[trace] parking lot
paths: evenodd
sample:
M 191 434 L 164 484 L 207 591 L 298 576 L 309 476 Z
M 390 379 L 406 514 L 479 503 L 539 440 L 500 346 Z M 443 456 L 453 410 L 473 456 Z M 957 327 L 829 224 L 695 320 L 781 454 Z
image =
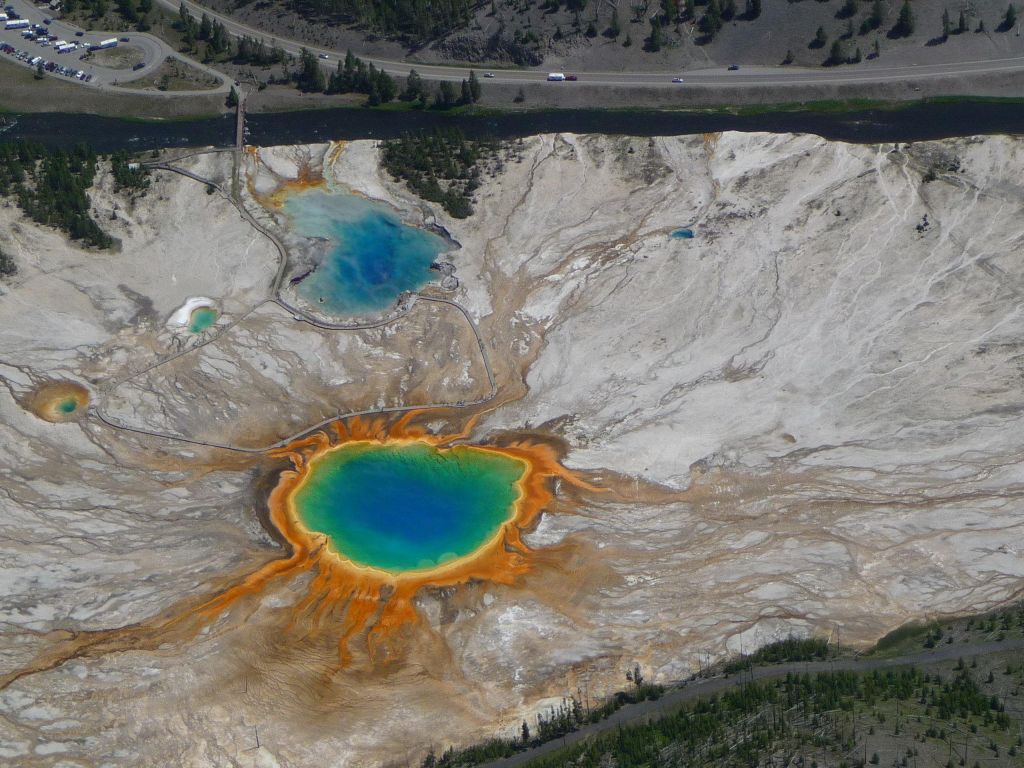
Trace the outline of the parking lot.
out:
M 140 78 L 160 65 L 168 53 L 164 44 L 148 35 L 121 33 L 87 32 L 57 19 L 48 4 L 36 5 L 25 0 L 0 0 L 4 6 L 0 13 L 8 18 L 0 20 L 0 57 L 22 66 L 36 70 L 42 65 L 43 72 L 51 76 L 71 79 L 94 87 L 107 86 Z M 91 61 L 82 61 L 89 50 L 104 43 L 109 47 L 128 44 L 142 51 L 141 66 L 127 70 L 110 68 Z M 15 28 L 7 28 L 11 22 Z

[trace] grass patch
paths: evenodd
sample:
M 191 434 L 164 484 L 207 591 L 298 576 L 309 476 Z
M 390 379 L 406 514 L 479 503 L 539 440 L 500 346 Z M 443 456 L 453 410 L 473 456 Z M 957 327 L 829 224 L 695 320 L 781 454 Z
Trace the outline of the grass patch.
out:
M 898 656 L 906 652 L 913 652 L 921 649 L 928 636 L 938 627 L 937 623 L 910 622 L 899 627 L 882 637 L 865 655 L 869 656 L 882 657 Z
M 167 57 L 157 70 L 140 79 L 116 83 L 117 87 L 132 90 L 184 91 L 201 90 L 215 90 L 222 82 L 203 71 L 174 57 Z

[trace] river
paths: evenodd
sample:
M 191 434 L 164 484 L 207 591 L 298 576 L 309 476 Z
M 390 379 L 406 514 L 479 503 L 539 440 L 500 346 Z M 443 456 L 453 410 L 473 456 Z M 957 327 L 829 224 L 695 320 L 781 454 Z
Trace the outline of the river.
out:
M 556 110 L 478 115 L 451 115 L 430 111 L 397 112 L 354 108 L 271 113 L 253 113 L 248 116 L 249 144 L 266 146 L 394 137 L 406 131 L 456 126 L 469 136 L 508 138 L 555 132 L 622 134 L 644 136 L 675 135 L 728 131 L 816 134 L 829 139 L 860 143 L 916 141 L 977 134 L 1024 134 L 1024 103 L 994 102 L 953 102 L 949 103 L 920 103 L 897 109 L 880 109 L 846 112 L 789 111 L 758 114 L 734 114 L 669 111 Z M 131 121 L 88 115 L 56 113 L 5 115 L 6 126 L 0 125 L 0 140 L 28 139 L 62 147 L 85 141 L 101 153 L 122 149 L 134 151 L 179 147 L 232 146 L 235 120 L 231 115 L 199 120 L 164 122 Z

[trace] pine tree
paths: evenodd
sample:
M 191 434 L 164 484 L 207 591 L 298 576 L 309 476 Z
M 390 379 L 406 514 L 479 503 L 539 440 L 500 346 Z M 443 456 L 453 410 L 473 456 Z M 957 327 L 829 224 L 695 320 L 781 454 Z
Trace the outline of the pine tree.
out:
M 965 13 L 962 9 L 959 14 L 959 17 L 957 29 L 958 34 L 962 34 L 967 31 L 968 27 Z
M 406 80 L 406 85 L 401 97 L 402 100 L 409 101 L 415 100 L 421 96 L 423 92 L 423 82 L 421 76 L 417 73 L 415 69 L 411 69 Z M 341 64 L 339 61 L 339 73 L 341 70 Z
M 454 105 L 456 101 L 454 86 L 448 81 L 441 81 L 437 93 L 435 94 L 434 107 L 442 109 L 448 109 Z
M 1014 27 L 1017 22 L 1016 10 L 1012 4 L 1009 4 L 1003 20 L 1002 28 L 1007 31 Z
M 824 47 L 828 40 L 828 35 L 822 26 L 819 26 L 816 31 L 813 47 L 820 48 Z
M 902 6 L 896 23 L 892 30 L 895 37 L 906 37 L 911 35 L 914 31 L 915 21 L 912 9 L 909 0 L 905 0 Z
M 653 52 L 660 51 L 663 43 L 663 35 L 661 23 L 657 17 L 650 20 L 651 28 L 651 32 L 648 41 L 648 49 Z
M 621 33 L 621 27 L 617 10 L 618 9 L 613 10 L 613 11 L 609 26 L 606 35 L 614 39 L 618 37 Z
M 948 38 L 951 30 L 951 21 L 949 13 L 948 8 L 944 10 L 942 16 L 942 35 L 943 39 Z
M 474 71 L 471 69 L 468 82 L 470 93 L 470 99 L 472 103 L 476 103 L 481 98 L 482 92 L 481 84 Z
M 868 22 L 872 30 L 880 27 L 884 18 L 883 8 L 881 0 L 874 0 L 870 14 L 868 18 Z
M 825 62 L 826 65 L 833 66 L 842 63 L 843 59 L 843 54 L 842 45 L 839 40 L 835 40 L 832 45 L 829 55 Z
M 715 34 L 721 29 L 722 21 L 720 8 L 718 0 L 709 0 L 704 14 L 699 23 L 699 29 L 708 39 L 712 39 Z
M 762 9 L 762 0 L 746 0 L 746 8 L 744 16 L 747 20 L 754 20 L 760 16 Z
M 397 86 L 393 78 L 382 69 L 377 71 L 374 83 L 378 91 L 381 101 L 385 103 L 392 101 L 396 96 L 398 92 Z
M 722 4 L 721 18 L 725 21 L 730 21 L 736 16 L 736 7 L 735 0 L 725 0 Z
M 300 57 L 301 70 L 298 76 L 298 85 L 299 89 L 305 92 L 324 92 L 326 89 L 326 82 L 324 74 L 319 64 L 316 56 L 303 47 Z

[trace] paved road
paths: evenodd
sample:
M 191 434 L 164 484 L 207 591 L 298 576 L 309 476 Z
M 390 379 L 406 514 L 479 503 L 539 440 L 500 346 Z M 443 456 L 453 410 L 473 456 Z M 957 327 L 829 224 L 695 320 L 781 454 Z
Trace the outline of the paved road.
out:
M 689 701 L 714 694 L 752 680 L 763 680 L 784 677 L 790 673 L 804 673 L 842 671 L 866 671 L 980 656 L 1007 651 L 1024 649 L 1024 637 L 999 642 L 941 645 L 934 649 L 892 658 L 846 658 L 815 662 L 797 662 L 760 667 L 728 678 L 716 677 L 689 682 L 673 688 L 659 699 L 626 706 L 599 723 L 588 725 L 566 736 L 506 758 L 483 764 L 481 768 L 510 768 L 588 738 L 598 733 L 630 723 L 642 722 L 668 713 Z
M 51 34 L 64 41 L 81 43 L 86 46 L 96 44 L 106 39 L 128 37 L 129 43 L 119 42 L 119 46 L 130 46 L 142 50 L 144 67 L 138 70 L 109 68 L 83 59 L 87 52 L 85 48 L 59 55 L 51 44 L 46 46 L 23 38 L 21 29 L 6 30 L 0 23 L 0 42 L 4 42 L 50 61 L 80 70 L 92 75 L 93 79 L 87 83 L 56 73 L 46 75 L 77 83 L 84 87 L 123 93 L 125 89 L 116 87 L 114 83 L 126 83 L 143 78 L 155 71 L 167 57 L 178 58 L 219 79 L 222 83 L 217 89 L 180 91 L 146 91 L 155 95 L 171 97 L 227 92 L 231 83 L 224 74 L 182 56 L 161 39 L 149 34 L 136 32 L 87 31 L 56 18 L 47 7 L 39 7 L 27 0 L 2 0 L 0 6 L 11 5 L 22 19 L 26 19 L 32 24 L 42 24 L 45 18 L 52 21 L 46 26 Z M 0 58 L 22 66 L 31 66 L 7 54 L 0 54 Z M 84 32 L 80 37 L 76 32 Z
M 834 68 L 806 69 L 776 66 L 753 66 L 730 72 L 724 67 L 678 72 L 592 72 L 576 71 L 581 83 L 593 85 L 680 88 L 693 87 L 753 87 L 904 82 L 960 75 L 982 75 L 1024 71 L 1024 38 L 1021 38 L 1021 55 L 1009 58 L 909 66 L 886 66 L 881 60 L 867 61 L 858 65 Z M 343 52 L 314 46 L 273 35 L 207 9 L 191 0 L 184 0 L 184 5 L 198 18 L 204 13 L 223 24 L 230 35 L 274 39 L 287 52 L 297 56 L 303 47 L 316 54 L 326 54 L 330 60 L 324 63 L 333 69 Z M 429 79 L 458 81 L 466 77 L 467 69 L 463 66 L 426 65 L 364 56 L 355 51 L 357 55 L 392 75 L 404 77 L 412 67 L 421 75 Z M 519 84 L 545 82 L 548 69 L 493 70 L 494 78 L 489 82 Z M 177 13 L 180 4 L 179 0 L 156 0 L 166 8 Z M 548 85 L 553 88 L 571 88 L 580 85 L 572 82 L 553 82 Z M 672 84 L 673 75 L 683 75 L 684 84 Z

